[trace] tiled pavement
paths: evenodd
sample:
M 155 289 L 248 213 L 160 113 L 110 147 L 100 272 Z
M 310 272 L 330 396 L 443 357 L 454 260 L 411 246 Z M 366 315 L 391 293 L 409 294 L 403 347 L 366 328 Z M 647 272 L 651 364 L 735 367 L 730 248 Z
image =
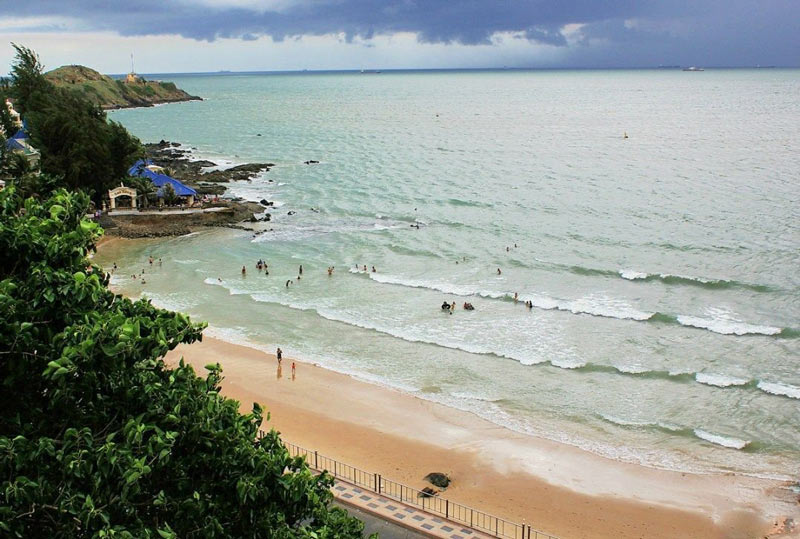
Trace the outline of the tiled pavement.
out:
M 485 539 L 491 536 L 409 506 L 400 502 L 386 498 L 378 494 L 355 486 L 349 483 L 337 479 L 333 488 L 333 493 L 339 502 L 354 506 L 362 510 L 431 537 L 451 539 Z

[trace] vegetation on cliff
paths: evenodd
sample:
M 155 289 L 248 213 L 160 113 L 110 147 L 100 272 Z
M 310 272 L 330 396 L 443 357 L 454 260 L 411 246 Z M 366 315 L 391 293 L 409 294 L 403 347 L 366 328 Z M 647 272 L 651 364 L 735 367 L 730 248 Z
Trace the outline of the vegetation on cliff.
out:
M 155 104 L 197 100 L 202 99 L 191 95 L 180 89 L 172 82 L 148 81 L 140 77 L 136 77 L 130 80 L 114 79 L 87 67 L 78 65 L 60 67 L 44 74 L 49 82 L 58 87 L 68 89 L 94 105 L 104 109 L 150 106 Z

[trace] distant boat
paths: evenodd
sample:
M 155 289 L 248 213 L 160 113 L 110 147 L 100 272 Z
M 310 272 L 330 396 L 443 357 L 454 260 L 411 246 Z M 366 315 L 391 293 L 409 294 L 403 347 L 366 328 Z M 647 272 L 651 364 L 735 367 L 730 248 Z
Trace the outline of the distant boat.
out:
M 683 68 L 683 71 L 696 72 L 704 71 L 704 69 L 700 67 L 692 66 L 691 67 Z

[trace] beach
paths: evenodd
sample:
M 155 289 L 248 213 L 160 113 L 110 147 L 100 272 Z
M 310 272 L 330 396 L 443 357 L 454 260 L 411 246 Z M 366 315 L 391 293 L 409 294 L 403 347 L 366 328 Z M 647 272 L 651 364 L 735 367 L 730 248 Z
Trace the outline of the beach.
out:
M 800 397 L 796 206 L 796 155 L 781 137 L 798 138 L 797 70 L 713 70 L 700 77 L 659 70 L 485 72 L 405 72 L 367 78 L 348 74 L 181 77 L 180 86 L 209 100 L 164 107 L 116 111 L 112 115 L 142 140 L 159 141 L 185 158 L 187 170 L 233 171 L 243 163 L 270 163 L 269 171 L 226 182 L 226 195 L 262 205 L 249 230 L 199 226 L 177 236 L 105 244 L 96 260 L 106 267 L 117 264 L 113 289 L 210 323 L 205 336 L 256 350 L 220 347 L 215 353 L 202 352 L 211 341 L 182 352 L 198 366 L 225 356 L 226 390 L 247 409 L 256 400 L 272 411 L 273 424 L 291 442 L 419 489 L 426 474 L 439 470 L 454 476 L 446 498 L 565 537 L 753 537 L 771 533 L 775 517 L 797 519 Z M 275 359 L 260 353 L 285 350 L 282 378 L 277 378 Z M 292 383 L 289 362 L 299 360 L 297 378 Z M 445 301 L 458 307 L 450 315 L 439 308 Z M 267 261 L 270 271 L 257 271 L 257 260 Z
M 441 495 L 449 499 L 563 537 L 623 538 L 646 537 L 651 538 L 704 537 L 735 538 L 762 537 L 772 526 L 767 507 L 777 511 L 781 504 L 774 501 L 776 482 L 738 476 L 699 475 L 659 470 L 611 461 L 562 444 L 518 434 L 465 413 L 290 358 L 283 358 L 281 377 L 277 377 L 277 357 L 259 350 L 206 336 L 201 343 L 180 346 L 166 356 L 167 364 L 176 364 L 182 356 L 201 375 L 206 364 L 219 362 L 223 368 L 223 394 L 239 401 L 243 413 L 251 411 L 253 401 L 262 404 L 271 417 L 261 428 L 275 428 L 287 441 L 415 488 L 427 486 L 422 477 L 435 470 L 449 474 L 454 483 Z M 297 363 L 296 378 L 291 375 L 291 362 Z

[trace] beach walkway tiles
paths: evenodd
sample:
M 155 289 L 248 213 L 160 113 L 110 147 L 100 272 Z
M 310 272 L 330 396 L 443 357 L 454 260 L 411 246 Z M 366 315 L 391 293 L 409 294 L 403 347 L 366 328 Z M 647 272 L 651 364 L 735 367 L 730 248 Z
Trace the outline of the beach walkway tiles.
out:
M 450 539 L 483 539 L 493 537 L 467 527 L 388 498 L 337 479 L 333 488 L 334 495 L 339 502 L 349 505 L 412 530 L 430 537 Z

